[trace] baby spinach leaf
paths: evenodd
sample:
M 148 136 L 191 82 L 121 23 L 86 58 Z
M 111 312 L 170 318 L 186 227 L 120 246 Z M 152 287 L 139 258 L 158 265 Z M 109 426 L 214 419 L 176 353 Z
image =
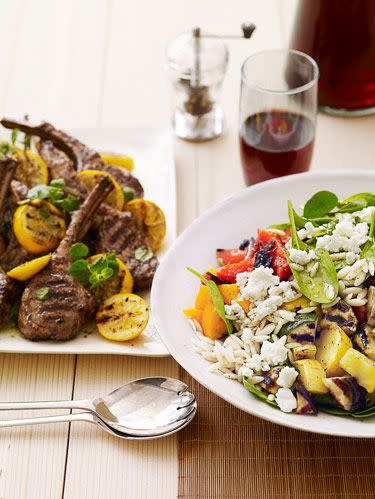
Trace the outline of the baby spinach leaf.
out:
M 304 207 L 303 216 L 308 219 L 313 218 L 320 217 L 329 213 L 332 209 L 336 207 L 338 203 L 338 197 L 333 193 L 329 191 L 322 190 L 314 194 L 306 203 Z
M 251 384 L 245 377 L 242 384 L 247 388 L 249 392 L 261 399 L 263 400 L 267 403 L 273 406 L 278 407 L 276 402 L 274 400 L 270 400 L 268 399 L 268 395 L 255 385 Z
M 225 314 L 225 310 L 224 301 L 222 296 L 216 283 L 212 281 L 207 279 L 196 271 L 190 268 L 186 269 L 201 279 L 205 283 L 208 288 L 215 308 L 218 314 L 222 319 L 225 323 L 227 328 L 228 334 L 232 334 L 233 330 L 233 326 L 230 320 L 228 320 Z
M 298 271 L 291 267 L 292 272 L 303 295 L 313 301 L 320 303 L 329 303 L 337 297 L 338 291 L 338 280 L 336 268 L 327 251 L 320 248 L 315 250 L 319 267 L 313 278 L 306 270 Z M 325 284 L 333 286 L 334 295 L 328 297 Z
M 375 416 L 375 404 L 369 407 L 362 411 L 354 412 L 350 412 L 343 409 L 337 406 L 333 401 L 329 394 L 314 394 L 314 399 L 320 411 L 334 415 L 341 416 L 352 417 L 362 419 L 369 417 Z
M 298 238 L 295 216 L 296 213 L 293 207 L 292 203 L 289 199 L 288 204 L 288 214 L 290 226 L 291 233 L 292 247 L 296 249 L 304 250 L 308 248 L 307 244 L 301 241 L 299 237 Z
M 312 313 L 308 313 L 300 314 L 301 313 L 296 314 L 296 317 L 294 321 L 284 324 L 281 329 L 279 335 L 282 336 L 288 334 L 295 329 L 296 329 L 305 324 L 312 323 L 316 322 L 318 317 L 316 313 L 314 312 L 310 312 Z
M 290 226 L 289 223 L 283 223 L 281 224 L 277 224 L 269 225 L 268 228 L 271 229 L 285 230 L 289 229 Z
M 375 206 L 375 193 L 363 192 L 365 193 L 359 193 L 348 197 L 341 201 L 339 204 L 340 207 L 344 207 L 345 205 L 349 205 L 349 204 L 353 206 L 355 205 L 359 206 L 359 211 L 360 210 L 364 208 L 370 206 Z M 358 210 L 354 210 L 354 211 L 358 211 Z
M 366 242 L 362 248 L 361 253 L 361 259 L 365 259 L 369 262 L 374 262 L 375 264 L 375 240 L 374 236 L 375 226 L 375 211 L 374 211 L 371 216 L 371 220 L 370 224 L 369 233 L 370 240 Z
M 329 303 L 337 297 L 338 291 L 338 279 L 336 270 L 333 262 L 330 257 L 329 252 L 320 248 L 315 250 L 316 255 L 316 259 L 319 263 L 318 269 L 313 278 L 306 270 L 299 271 L 295 270 L 291 264 L 289 257 L 288 259 L 293 274 L 302 293 L 311 300 L 320 303 Z M 309 246 L 298 237 L 294 215 L 295 212 L 291 201 L 288 201 L 288 215 L 290 219 L 292 247 L 295 249 L 308 250 Z M 334 294 L 333 298 L 327 297 L 325 284 L 333 286 Z

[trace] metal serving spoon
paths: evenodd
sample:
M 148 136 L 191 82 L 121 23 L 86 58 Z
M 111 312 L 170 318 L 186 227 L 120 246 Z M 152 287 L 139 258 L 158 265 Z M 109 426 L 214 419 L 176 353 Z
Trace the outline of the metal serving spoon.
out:
M 66 421 L 84 421 L 98 424 L 103 429 L 123 438 L 155 438 L 173 433 L 189 423 L 193 418 L 196 412 L 197 406 L 194 395 L 187 391 L 187 385 L 176 379 L 161 377 L 151 377 L 132 381 L 115 390 L 104 397 L 92 400 L 43 402 L 16 402 L 0 403 L 0 410 L 60 409 L 84 409 L 84 413 L 14 420 L 0 421 L 0 427 Z

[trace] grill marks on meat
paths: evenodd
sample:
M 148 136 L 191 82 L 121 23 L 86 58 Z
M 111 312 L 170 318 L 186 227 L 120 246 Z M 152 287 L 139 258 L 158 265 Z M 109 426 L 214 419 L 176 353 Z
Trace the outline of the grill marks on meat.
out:
M 103 169 L 112 175 L 123 186 L 134 187 L 136 196 L 143 197 L 143 189 L 138 180 L 125 170 L 111 165 L 105 165 L 98 154 L 64 132 L 57 130 L 51 125 L 46 123 L 38 127 L 33 127 L 8 120 L 1 120 L 2 125 L 11 128 L 17 128 L 28 133 L 39 136 L 43 139 L 39 144 L 39 151 L 42 157 L 49 167 L 52 178 L 63 178 L 66 185 L 66 192 L 84 199 L 87 195 L 86 189 L 81 185 L 76 177 L 75 168 Z M 103 204 L 99 209 L 95 222 L 99 233 L 99 239 L 97 251 L 104 252 L 113 252 L 127 265 L 133 276 L 136 289 L 144 289 L 150 286 L 158 264 L 157 258 L 153 257 L 145 262 L 141 262 L 136 259 L 134 254 L 136 249 L 142 246 L 148 247 L 147 239 L 145 235 L 137 226 L 130 212 L 119 212 Z
M 121 167 L 110 165 L 105 164 L 102 169 L 107 172 L 118 182 L 121 187 L 129 187 L 134 189 L 135 198 L 144 198 L 144 190 L 139 180 L 135 177 L 127 170 Z
M 22 295 L 19 317 L 19 328 L 26 338 L 33 340 L 49 340 L 64 341 L 75 337 L 81 328 L 93 314 L 95 309 L 95 300 L 85 287 L 69 275 L 69 268 L 70 264 L 69 251 L 72 244 L 83 238 L 88 230 L 94 214 L 101 202 L 108 194 L 112 190 L 113 186 L 109 179 L 104 178 L 89 195 L 79 210 L 73 213 L 72 220 L 64 238 L 53 256 L 49 266 L 32 279 Z M 45 300 L 37 299 L 37 291 L 41 288 L 48 288 L 49 292 Z
M 20 288 L 18 284 L 9 278 L 5 273 L 3 268 L 0 268 L 0 326 L 6 324 L 9 319 L 12 307 L 17 299 L 20 292 Z M 11 182 L 14 175 L 17 163 L 14 159 L 7 158 L 0 160 L 0 222 L 2 223 L 4 219 L 7 202 L 7 198 Z
M 143 263 L 135 258 L 135 250 L 140 247 L 146 245 L 146 237 L 144 233 L 138 229 L 132 215 L 128 212 L 119 212 L 108 207 L 107 213 L 103 218 L 102 222 L 99 228 L 99 236 L 98 252 L 106 251 L 113 252 L 122 260 L 123 260 L 133 275 L 134 284 L 137 289 L 144 289 L 150 286 L 158 265 L 158 259 L 154 256 Z

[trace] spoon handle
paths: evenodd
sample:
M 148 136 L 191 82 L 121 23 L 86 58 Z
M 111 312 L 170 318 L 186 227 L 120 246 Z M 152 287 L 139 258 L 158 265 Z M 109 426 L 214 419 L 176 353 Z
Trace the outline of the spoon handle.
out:
M 22 410 L 45 409 L 81 409 L 92 410 L 91 406 L 90 401 L 86 400 L 68 400 L 66 401 L 49 401 L 27 402 L 4 402 L 0 403 L 0 410 Z
M 64 422 L 82 421 L 85 422 L 95 423 L 94 417 L 91 413 L 87 412 L 82 412 L 82 413 L 51 416 L 31 418 L 25 418 L 21 419 L 9 420 L 0 421 L 0 428 L 20 426 L 39 424 L 59 423 Z

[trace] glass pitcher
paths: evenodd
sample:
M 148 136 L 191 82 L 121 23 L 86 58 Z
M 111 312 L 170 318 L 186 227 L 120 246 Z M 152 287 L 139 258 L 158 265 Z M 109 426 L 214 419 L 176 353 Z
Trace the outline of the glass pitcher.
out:
M 375 0 L 300 0 L 295 20 L 291 43 L 291 48 L 304 52 L 312 56 L 318 63 L 320 71 L 319 90 L 319 105 L 321 110 L 333 114 L 354 116 L 371 114 L 375 112 Z

